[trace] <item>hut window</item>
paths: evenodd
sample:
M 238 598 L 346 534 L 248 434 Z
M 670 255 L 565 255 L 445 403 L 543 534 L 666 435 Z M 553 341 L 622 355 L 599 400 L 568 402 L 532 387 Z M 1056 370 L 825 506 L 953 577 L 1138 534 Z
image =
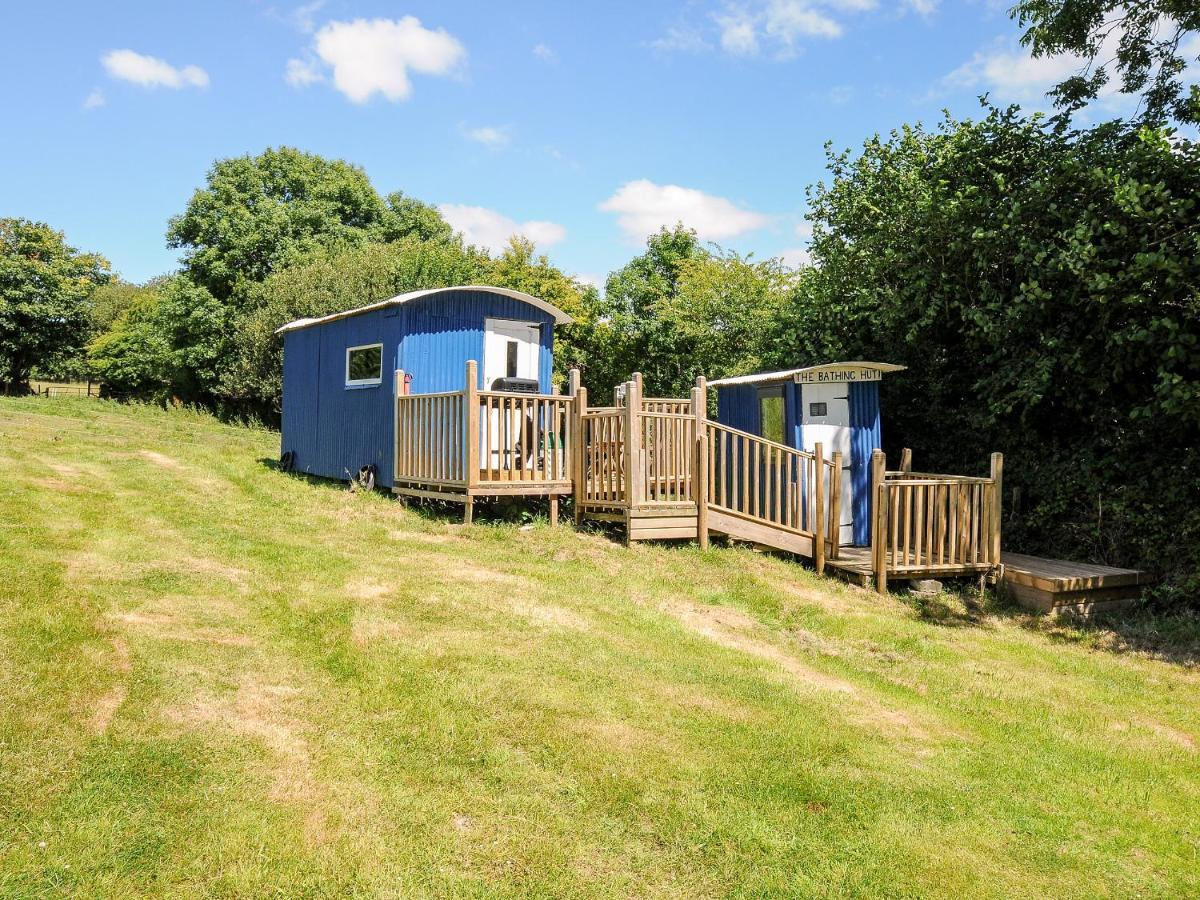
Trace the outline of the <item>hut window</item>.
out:
M 812 402 L 810 405 L 810 417 L 823 417 L 828 415 L 828 408 L 826 402 Z
M 782 389 L 774 388 L 759 391 L 760 435 L 768 440 L 780 443 L 785 443 L 785 422 L 784 401 Z
M 346 363 L 346 386 L 360 386 L 379 385 L 382 380 L 382 343 L 351 347 L 347 348 Z
M 519 345 L 517 341 L 508 341 L 506 351 L 506 375 L 510 378 L 517 378 L 518 352 Z

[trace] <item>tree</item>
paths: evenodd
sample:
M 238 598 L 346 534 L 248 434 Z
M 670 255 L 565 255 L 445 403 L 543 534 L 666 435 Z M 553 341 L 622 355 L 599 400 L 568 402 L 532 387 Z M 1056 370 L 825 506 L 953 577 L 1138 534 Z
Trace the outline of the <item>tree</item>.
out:
M 659 311 L 664 321 L 671 323 L 680 335 L 690 342 L 699 367 L 711 378 L 761 370 L 770 351 L 770 338 L 788 301 L 792 286 L 799 276 L 785 267 L 777 258 L 759 262 L 731 251 L 721 251 L 707 255 L 685 259 L 681 265 L 675 291 L 664 296 L 659 303 Z
M 488 283 L 521 291 L 543 299 L 570 315 L 575 320 L 572 325 L 558 327 L 555 332 L 555 375 L 560 383 L 565 381 L 566 373 L 573 365 L 585 365 L 588 359 L 586 337 L 591 324 L 590 311 L 595 301 L 595 289 L 580 284 L 552 265 L 544 254 L 535 254 L 535 245 L 526 238 L 514 235 L 502 253 L 489 266 Z
M 1143 122 L 1161 126 L 1169 117 L 1188 124 L 1200 123 L 1200 85 L 1186 85 L 1183 77 L 1189 64 L 1200 62 L 1200 41 L 1194 38 L 1200 30 L 1200 5 L 1193 0 L 1021 0 L 1011 12 L 1025 31 L 1021 43 L 1031 48 L 1035 57 L 1075 54 L 1084 60 L 1083 70 L 1060 83 L 1052 92 L 1058 104 L 1069 113 L 1095 99 L 1110 80 L 1110 66 L 1114 64 L 1121 78 L 1120 92 L 1141 95 Z
M 597 299 L 594 317 L 597 323 L 592 336 L 592 364 L 587 374 L 587 381 L 594 396 L 607 396 L 614 386 L 629 378 L 633 371 L 642 371 L 646 392 L 659 395 L 683 395 L 703 368 L 694 351 L 694 341 L 680 331 L 676 318 L 664 317 L 663 313 L 678 293 L 680 279 L 686 263 L 707 256 L 695 232 L 679 224 L 672 229 L 664 228 L 648 238 L 646 251 L 609 276 L 604 297 Z
M 910 369 L 884 383 L 890 449 L 913 446 L 922 467 L 968 472 L 994 450 L 1006 452 L 1006 545 L 1154 569 L 1166 575 L 1168 590 L 1194 594 L 1200 585 L 1200 514 L 1194 502 L 1200 460 L 1200 147 L 1164 131 L 1115 123 L 1073 133 L 1010 109 L 990 109 L 980 122 L 945 120 L 933 133 L 916 126 L 866 141 L 860 154 L 830 154 L 831 179 L 809 192 L 816 266 L 802 281 L 777 343 L 801 348 L 822 346 L 836 355 L 900 362 Z
M 381 239 L 388 242 L 413 237 L 421 240 L 448 243 L 455 239 L 454 231 L 435 207 L 397 191 L 388 195 L 386 199 L 386 211 L 382 228 Z
M 26 392 L 31 370 L 36 366 L 55 366 L 80 355 L 88 333 L 88 301 L 96 287 L 109 279 L 109 263 L 100 255 L 83 253 L 66 244 L 64 235 L 45 224 L 14 218 L 0 219 L 0 388 L 6 393 Z
M 282 340 L 275 332 L 282 325 L 297 318 L 314 317 L 361 306 L 412 290 L 485 282 L 491 263 L 485 254 L 461 246 L 458 242 L 443 243 L 408 237 L 398 241 L 339 250 L 329 249 L 317 252 L 306 261 L 278 271 L 254 289 L 234 326 L 228 369 L 221 376 L 220 394 L 225 401 L 270 420 L 279 416 L 282 368 Z
M 241 300 L 250 286 L 317 250 L 358 246 L 381 237 L 390 212 L 361 169 L 339 160 L 330 160 L 291 148 L 269 149 L 258 155 L 219 160 L 208 173 L 205 187 L 195 191 L 184 213 L 171 220 L 167 235 L 169 246 L 185 249 L 185 272 L 219 300 Z M 404 214 L 413 215 L 404 205 L 389 218 L 395 228 Z
M 232 341 L 229 308 L 215 299 L 208 291 L 182 276 L 174 276 L 135 292 L 130 303 L 108 330 L 94 339 L 89 346 L 90 361 L 105 382 L 107 392 L 117 396 L 136 396 L 163 402 L 170 399 L 189 404 L 219 406 L 219 378 Z

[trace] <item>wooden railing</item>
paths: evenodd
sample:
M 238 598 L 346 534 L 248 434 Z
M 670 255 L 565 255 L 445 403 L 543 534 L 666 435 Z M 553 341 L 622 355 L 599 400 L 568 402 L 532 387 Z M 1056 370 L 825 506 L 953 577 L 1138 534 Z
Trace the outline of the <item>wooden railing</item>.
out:
M 578 480 L 576 487 L 577 507 L 623 507 L 627 505 L 626 477 L 625 430 L 627 416 L 624 410 L 612 408 L 590 410 L 586 409 L 586 393 L 581 392 L 580 409 L 580 438 L 577 451 L 576 476 Z
M 826 459 L 821 445 L 814 454 L 799 450 L 705 419 L 706 499 L 709 507 L 779 529 L 814 539 L 814 556 L 823 564 L 824 558 L 837 558 L 840 539 L 841 453 Z
M 478 473 L 479 482 L 569 482 L 569 451 L 572 441 L 572 398 L 559 395 L 515 394 L 480 390 L 477 394 L 480 450 Z
M 467 486 L 469 479 L 466 436 L 468 423 L 464 414 L 465 391 L 397 396 L 396 401 L 396 418 L 394 464 L 394 481 L 446 486 Z
M 646 413 L 657 413 L 671 415 L 693 415 L 690 399 L 658 398 L 642 398 L 642 410 Z
M 887 472 L 884 452 L 876 450 L 872 459 L 872 564 L 879 590 L 885 592 L 889 576 L 986 573 L 1000 566 L 1001 540 L 1001 509 L 1003 458 L 999 453 L 992 454 L 990 477 L 976 477 L 912 472 L 908 450 L 900 470 Z
M 471 493 L 568 493 L 572 484 L 571 463 L 576 431 L 575 397 L 544 394 L 520 394 L 478 390 L 476 361 L 469 361 L 463 391 L 403 395 L 404 372 L 396 372 L 394 484 L 417 496 L 449 491 L 466 501 L 465 519 L 471 520 Z M 552 499 L 551 516 L 556 517 L 557 501 Z
M 641 481 L 639 494 L 644 503 L 695 503 L 692 479 L 695 458 L 696 418 L 690 414 L 644 411 L 638 418 L 641 434 L 640 439 L 641 464 L 636 475 Z

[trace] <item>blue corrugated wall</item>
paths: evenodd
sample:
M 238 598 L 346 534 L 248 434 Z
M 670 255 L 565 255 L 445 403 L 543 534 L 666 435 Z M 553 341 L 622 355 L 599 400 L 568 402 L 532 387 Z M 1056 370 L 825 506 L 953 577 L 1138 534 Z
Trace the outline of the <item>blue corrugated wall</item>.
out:
M 294 451 L 296 471 L 342 480 L 368 463 L 378 466 L 377 482 L 386 487 L 392 484 L 394 427 L 392 419 L 396 367 L 413 376 L 409 392 L 422 393 L 462 389 L 467 359 L 478 361 L 482 386 L 485 319 L 494 317 L 541 323 L 542 327 L 539 380 L 542 392 L 551 391 L 553 316 L 519 300 L 483 291 L 447 291 L 395 307 L 388 307 L 285 333 L 284 348 L 281 451 Z M 350 388 L 345 387 L 345 348 L 369 343 L 383 343 L 383 381 L 377 386 Z
M 849 395 L 851 433 L 851 467 L 854 544 L 858 546 L 869 546 L 872 502 L 870 495 L 870 469 L 872 452 L 881 446 L 881 430 L 878 382 L 850 382 Z
M 753 385 L 732 385 L 718 388 L 718 406 L 717 421 L 730 427 L 754 434 L 759 434 L 761 427 L 759 406 L 757 400 L 757 387 Z

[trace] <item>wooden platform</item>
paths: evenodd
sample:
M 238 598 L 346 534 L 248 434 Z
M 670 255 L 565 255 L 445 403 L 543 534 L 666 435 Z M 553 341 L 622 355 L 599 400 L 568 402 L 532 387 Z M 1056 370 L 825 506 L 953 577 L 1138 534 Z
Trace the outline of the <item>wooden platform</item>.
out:
M 1003 573 L 1002 586 L 1005 592 L 1027 608 L 1056 615 L 1063 614 L 1087 616 L 1128 606 L 1141 596 L 1142 588 L 1151 581 L 1143 572 L 1084 563 L 1043 558 L 1007 552 L 1002 554 Z
M 942 564 L 927 563 L 898 567 L 892 563 L 889 556 L 888 574 L 889 580 L 900 581 L 933 578 L 979 577 L 992 571 L 994 567 L 987 563 L 970 563 Z M 838 549 L 838 559 L 826 559 L 826 566 L 841 578 L 864 587 L 870 586 L 875 576 L 871 548 L 843 546 Z

